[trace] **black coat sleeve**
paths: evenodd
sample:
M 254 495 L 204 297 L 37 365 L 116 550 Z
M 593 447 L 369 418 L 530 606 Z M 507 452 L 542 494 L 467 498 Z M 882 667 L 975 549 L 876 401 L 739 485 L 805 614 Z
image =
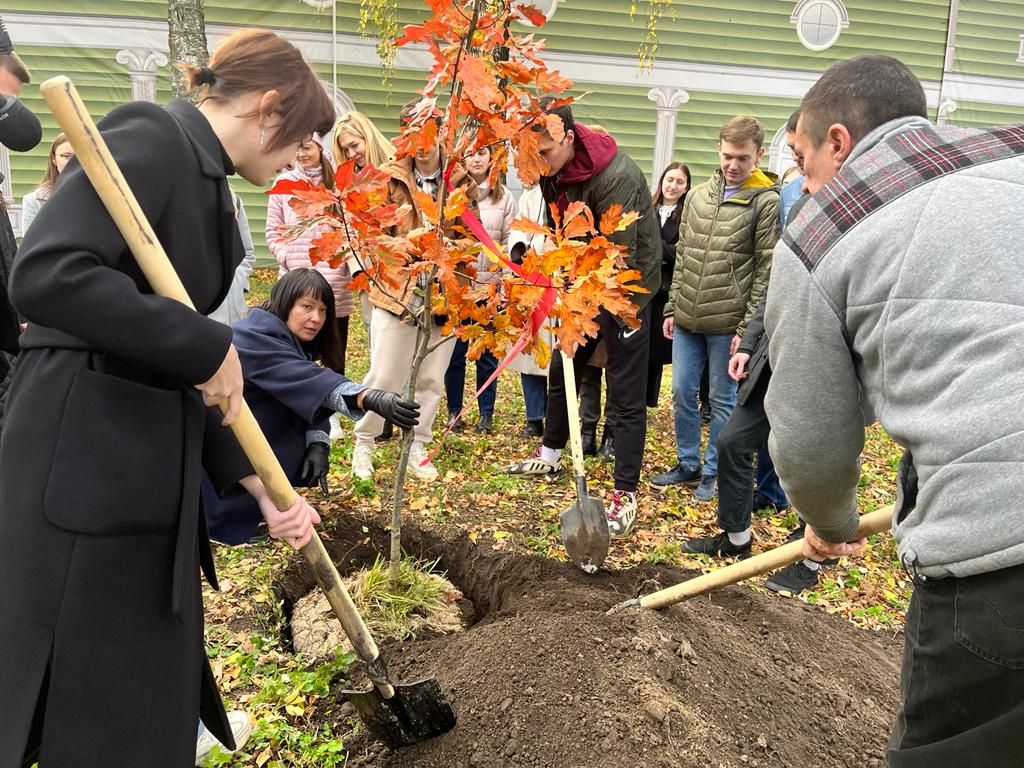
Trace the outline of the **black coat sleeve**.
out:
M 761 338 L 764 333 L 764 321 L 767 293 L 766 291 L 762 296 L 745 330 L 737 351 L 741 351 L 751 354 L 755 351 Z
M 218 496 L 225 498 L 240 495 L 245 492 L 239 481 L 255 472 L 231 429 L 222 426 L 223 414 L 217 406 L 209 406 L 206 410 L 203 451 L 203 466 Z
M 189 384 L 201 384 L 214 374 L 223 360 L 231 341 L 230 329 L 171 299 L 153 295 L 135 265 L 123 239 L 78 162 L 72 160 L 48 204 L 44 206 L 23 243 L 11 277 L 11 300 L 28 322 L 66 332 L 95 347 Z M 199 171 L 191 147 L 171 116 L 155 105 L 137 102 L 117 108 L 100 123 L 101 132 L 145 215 L 158 231 L 161 216 L 172 195 L 190 194 L 183 182 Z

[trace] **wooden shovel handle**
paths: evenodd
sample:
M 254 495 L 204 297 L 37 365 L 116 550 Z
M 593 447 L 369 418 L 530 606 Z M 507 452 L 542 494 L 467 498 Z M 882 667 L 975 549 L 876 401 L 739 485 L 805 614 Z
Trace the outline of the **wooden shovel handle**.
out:
M 80 97 L 73 83 L 63 75 L 43 82 L 41 92 L 76 154 L 96 192 L 105 206 L 155 293 L 175 300 L 194 309 L 190 298 Z M 364 661 L 373 662 L 379 657 L 379 650 L 343 584 L 318 535 L 314 530 L 311 541 L 300 550 L 314 573 L 351 642 Z M 297 495 L 248 406 L 243 402 L 241 411 L 231 428 L 278 509 L 287 509 L 295 502 Z M 386 699 L 394 696 L 394 690 L 388 683 L 377 686 Z
M 570 441 L 570 450 L 572 458 L 575 477 L 580 478 L 585 478 L 585 467 L 583 453 L 577 389 L 575 381 L 575 367 L 573 358 L 560 351 L 562 363 Z
M 639 607 L 656 609 L 666 607 L 724 586 L 731 585 L 793 563 L 804 558 L 802 550 L 803 540 L 795 541 L 697 577 L 640 598 Z M 894 508 L 890 505 L 861 517 L 856 538 L 862 538 L 890 529 Z

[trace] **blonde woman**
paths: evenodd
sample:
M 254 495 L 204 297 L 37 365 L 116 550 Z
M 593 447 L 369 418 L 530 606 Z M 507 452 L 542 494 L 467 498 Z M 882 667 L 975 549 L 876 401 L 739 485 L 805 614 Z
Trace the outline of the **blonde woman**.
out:
M 47 167 L 42 180 L 35 189 L 23 197 L 22 232 L 26 231 L 39 212 L 40 207 L 49 200 L 58 179 L 67 164 L 74 155 L 74 151 L 64 134 L 60 132 L 52 142 L 47 163 Z
M 335 163 L 339 165 L 353 158 L 358 171 L 368 164 L 378 169 L 395 157 L 395 149 L 391 142 L 382 134 L 365 114 L 355 111 L 349 111 L 336 120 L 333 131 L 333 156 Z

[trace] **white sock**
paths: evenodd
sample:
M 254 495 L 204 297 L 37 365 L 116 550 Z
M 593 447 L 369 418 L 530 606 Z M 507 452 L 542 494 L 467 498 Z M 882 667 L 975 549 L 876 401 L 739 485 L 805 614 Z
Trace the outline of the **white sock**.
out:
M 748 528 L 743 531 L 736 533 L 728 532 L 727 535 L 731 544 L 735 546 L 741 546 L 746 544 L 751 541 L 752 537 L 751 529 Z
M 546 462 L 554 464 L 559 460 L 562 450 L 558 449 L 550 448 L 542 444 L 540 452 L 540 458 Z
M 820 563 L 809 559 L 804 559 L 803 563 L 806 567 L 812 571 L 818 571 L 820 567 Z

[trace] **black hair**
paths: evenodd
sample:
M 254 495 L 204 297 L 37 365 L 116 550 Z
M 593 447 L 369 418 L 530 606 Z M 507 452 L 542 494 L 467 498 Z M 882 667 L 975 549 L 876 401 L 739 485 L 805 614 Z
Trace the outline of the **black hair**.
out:
M 799 119 L 801 113 L 799 108 L 790 115 L 785 128 L 787 133 L 794 133 L 796 132 Z
M 330 285 L 321 273 L 312 268 L 300 268 L 288 272 L 281 276 L 271 289 L 270 298 L 259 307 L 272 313 L 286 323 L 290 313 L 296 302 L 307 296 L 320 300 L 326 305 L 326 316 L 324 324 L 320 331 L 312 341 L 302 343 L 313 359 L 328 368 L 337 369 L 340 364 L 340 340 L 336 320 L 335 298 Z
M 861 55 L 833 64 L 809 90 L 800 104 L 800 122 L 814 147 L 820 147 L 825 140 L 829 126 L 839 124 L 844 125 L 855 143 L 879 126 L 894 119 L 911 116 L 927 117 L 927 102 L 923 86 L 905 64 L 890 56 L 871 54 Z

